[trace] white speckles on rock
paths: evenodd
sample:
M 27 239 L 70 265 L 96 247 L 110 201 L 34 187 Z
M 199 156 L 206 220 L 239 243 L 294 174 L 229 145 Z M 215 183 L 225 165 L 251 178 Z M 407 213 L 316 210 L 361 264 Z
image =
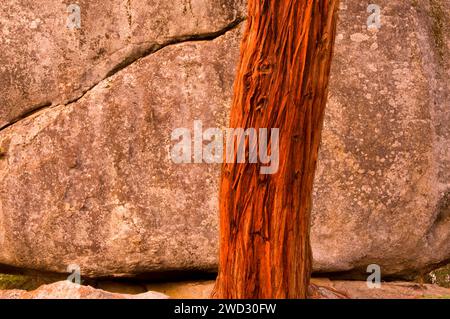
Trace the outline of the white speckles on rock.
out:
M 383 1 L 379 3 L 383 13 L 382 28 L 376 33 L 361 27 L 365 20 L 362 15 L 366 8 L 366 3 L 346 0 L 347 10 L 342 12 L 338 31 L 350 35 L 350 41 L 343 40 L 337 43 L 330 87 L 332 98 L 329 102 L 325 122 L 322 145 L 315 186 L 312 237 L 315 269 L 326 272 L 360 269 L 362 276 L 368 264 L 379 264 L 384 274 L 410 274 L 428 265 L 450 258 L 450 219 L 439 220 L 438 203 L 443 196 L 439 189 L 450 190 L 450 179 L 441 179 L 450 169 L 449 164 L 438 164 L 436 151 L 440 146 L 436 142 L 444 140 L 448 146 L 450 134 L 448 124 L 439 138 L 436 133 L 440 119 L 433 115 L 446 100 L 438 97 L 431 78 L 442 76 L 445 71 L 434 59 L 426 56 L 434 53 L 427 47 L 421 48 L 424 38 L 432 47 L 433 37 L 423 26 L 429 23 L 410 9 L 409 4 L 401 1 Z
M 192 127 L 194 120 L 202 120 L 205 126 L 226 125 L 226 112 L 222 109 L 231 104 L 232 89 L 239 50 L 241 28 L 239 27 L 212 41 L 191 42 L 167 47 L 131 65 L 98 85 L 80 100 L 69 105 L 47 110 L 35 118 L 28 118 L 0 132 L 0 145 L 8 145 L 8 162 L 2 160 L 0 167 L 0 233 L 5 233 L 0 248 L 0 263 L 20 267 L 65 273 L 68 264 L 78 264 L 85 276 L 136 275 L 140 273 L 171 270 L 214 271 L 217 266 L 217 202 L 219 167 L 204 165 L 176 165 L 167 158 L 167 147 L 171 145 L 170 136 L 173 129 L 181 127 Z M 224 118 L 214 118 L 213 113 L 224 114 Z
M 7 68 L 0 75 L 0 128 L 36 107 L 50 101 L 55 105 L 65 103 L 80 97 L 84 92 L 107 76 L 107 74 L 123 61 L 128 59 L 138 52 L 149 50 L 155 45 L 186 35 L 197 35 L 221 30 L 238 18 L 245 16 L 245 7 L 242 0 L 233 0 L 224 2 L 223 6 L 217 6 L 217 2 L 210 0 L 195 2 L 194 10 L 187 15 L 183 15 L 182 9 L 184 0 L 167 1 L 163 0 L 133 1 L 127 11 L 122 0 L 110 0 L 107 5 L 100 1 L 79 1 L 82 14 L 81 29 L 68 30 L 66 23 L 68 14 L 66 5 L 50 0 L 31 1 L 3 0 L 0 9 L 0 50 L 2 54 L 0 64 Z M 129 13 L 134 17 L 129 25 Z
M 355 34 L 351 34 L 350 37 L 351 41 L 359 43 L 365 41 L 366 41 L 371 37 L 366 34 L 358 33 L 353 33 Z

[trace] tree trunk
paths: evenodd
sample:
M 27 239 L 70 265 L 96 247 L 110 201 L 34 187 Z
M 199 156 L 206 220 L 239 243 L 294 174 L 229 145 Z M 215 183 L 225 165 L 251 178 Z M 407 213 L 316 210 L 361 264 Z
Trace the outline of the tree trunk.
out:
M 230 128 L 239 128 L 279 128 L 279 171 L 272 175 L 261 175 L 259 164 L 245 163 L 223 164 L 220 192 L 220 268 L 213 297 L 231 299 L 252 298 L 306 298 L 312 267 L 312 254 L 310 244 L 310 218 L 312 203 L 312 191 L 327 95 L 327 89 L 335 35 L 338 0 L 249 0 L 247 26 L 241 46 L 241 57 L 235 84 Z

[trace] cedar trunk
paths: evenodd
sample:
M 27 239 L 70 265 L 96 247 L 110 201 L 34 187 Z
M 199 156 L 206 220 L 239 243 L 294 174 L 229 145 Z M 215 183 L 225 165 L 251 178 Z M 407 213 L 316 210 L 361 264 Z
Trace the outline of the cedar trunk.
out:
M 219 274 L 213 294 L 216 298 L 236 299 L 247 298 L 307 298 L 312 265 L 312 254 L 310 244 L 310 219 L 312 203 L 312 191 L 327 95 L 327 89 L 335 35 L 338 0 L 249 0 L 247 26 L 241 46 L 241 58 L 235 83 L 230 128 L 274 128 L 280 129 L 279 146 L 280 161 L 278 173 L 271 175 L 261 175 L 259 164 L 223 164 L 220 192 L 220 261 Z

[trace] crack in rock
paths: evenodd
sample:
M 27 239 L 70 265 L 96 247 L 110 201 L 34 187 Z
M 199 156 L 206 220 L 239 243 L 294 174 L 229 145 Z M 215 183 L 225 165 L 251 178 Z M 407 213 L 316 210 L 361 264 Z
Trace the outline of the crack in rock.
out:
M 169 46 L 188 42 L 211 41 L 216 39 L 224 35 L 228 32 L 238 27 L 246 19 L 243 17 L 238 17 L 225 27 L 217 31 L 205 33 L 189 35 L 184 35 L 172 38 L 162 43 L 146 42 L 136 43 L 137 48 L 127 57 L 113 67 L 104 77 L 84 91 L 77 97 L 68 101 L 68 102 L 56 105 L 51 102 L 42 103 L 32 108 L 28 111 L 20 115 L 8 123 L 0 127 L 0 132 L 1 132 L 18 123 L 47 109 L 55 107 L 59 105 L 67 106 L 71 104 L 75 103 L 84 97 L 88 93 L 95 88 L 98 84 L 114 75 L 139 60 L 155 53 Z

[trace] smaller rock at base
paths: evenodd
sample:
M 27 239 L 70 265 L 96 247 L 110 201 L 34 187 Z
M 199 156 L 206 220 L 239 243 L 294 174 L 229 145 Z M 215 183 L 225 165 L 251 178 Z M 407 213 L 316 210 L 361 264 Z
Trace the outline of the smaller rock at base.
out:
M 68 281 L 62 281 L 51 284 L 42 286 L 34 291 L 14 290 L 0 290 L 0 299 L 168 299 L 169 297 L 161 293 L 153 292 L 148 292 L 136 295 L 122 294 L 108 292 L 100 289 L 96 289 L 92 287 L 75 284 Z

